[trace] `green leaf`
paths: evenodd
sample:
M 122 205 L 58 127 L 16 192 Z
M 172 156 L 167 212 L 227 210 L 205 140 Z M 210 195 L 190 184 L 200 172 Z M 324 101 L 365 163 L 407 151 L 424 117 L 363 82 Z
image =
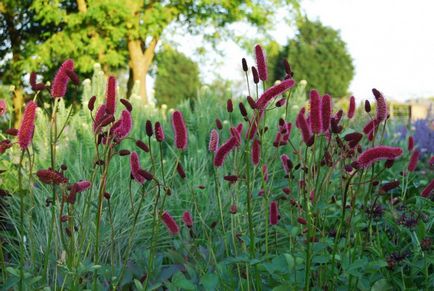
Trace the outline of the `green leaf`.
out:
M 386 279 L 381 279 L 374 283 L 371 289 L 371 291 L 385 291 L 392 290 L 392 285 L 391 287 Z
M 426 227 L 423 221 L 421 219 L 417 225 L 416 230 L 417 237 L 419 241 L 420 241 L 425 238 L 426 234 Z
M 361 259 L 359 259 L 350 264 L 348 268 L 347 267 L 346 272 L 356 277 L 361 277 L 362 275 L 362 273 L 358 270 L 366 268 L 367 262 L 368 264 L 368 259 L 365 257 Z
M 8 272 L 13 275 L 17 277 L 20 277 L 20 271 L 17 269 L 10 267 L 8 267 L 6 268 L 7 272 Z
M 314 256 L 312 260 L 313 263 L 322 264 L 324 264 L 330 261 L 330 257 L 328 256 Z
M 278 286 L 272 289 L 272 291 L 284 291 L 291 290 L 292 287 L 289 285 L 282 285 Z
M 134 279 L 134 283 L 137 290 L 142 291 L 140 290 L 144 290 L 142 283 L 138 280 L 136 279 Z
M 172 284 L 176 287 L 187 290 L 195 290 L 195 288 L 194 284 L 187 279 L 186 278 L 181 272 L 177 272 L 172 278 Z
M 200 280 L 201 284 L 204 286 L 205 290 L 216 290 L 216 288 L 218 284 L 218 276 L 214 274 L 208 273 L 210 274 L 205 274 Z

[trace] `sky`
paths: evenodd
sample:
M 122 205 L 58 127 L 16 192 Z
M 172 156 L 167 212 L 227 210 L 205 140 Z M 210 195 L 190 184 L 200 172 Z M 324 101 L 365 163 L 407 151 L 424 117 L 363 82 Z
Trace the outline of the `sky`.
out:
M 434 96 L 434 16 L 434 0 L 302 0 L 301 5 L 302 9 L 311 20 L 319 20 L 324 24 L 340 31 L 341 38 L 346 42 L 348 51 L 352 57 L 355 68 L 355 75 L 350 87 L 350 92 L 359 100 L 372 99 L 371 89 L 376 88 L 383 92 L 387 98 L 402 101 L 415 98 L 424 98 Z M 234 41 L 226 41 L 219 44 L 217 48 L 225 53 L 221 55 L 215 54 L 212 49 L 208 49 L 207 58 L 199 60 L 202 78 L 206 83 L 210 82 L 218 76 L 231 80 L 236 84 L 243 83 L 243 74 L 240 63 L 242 57 L 246 57 L 249 64 L 254 64 L 253 51 L 247 52 L 242 49 Z M 174 35 L 170 38 L 179 45 L 178 49 L 190 56 L 194 55 L 193 50 L 203 44 L 201 36 Z M 288 39 L 294 36 L 294 29 L 284 25 L 278 25 L 276 30 L 270 33 L 278 42 L 285 46 Z M 243 25 L 239 25 L 235 28 L 242 33 L 252 33 L 250 28 Z

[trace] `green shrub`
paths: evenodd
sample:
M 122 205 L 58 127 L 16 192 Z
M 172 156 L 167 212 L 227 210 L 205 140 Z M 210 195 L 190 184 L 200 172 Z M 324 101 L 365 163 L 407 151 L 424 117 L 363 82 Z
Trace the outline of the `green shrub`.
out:
M 161 52 L 159 52 L 157 56 L 158 68 L 156 75 L 155 86 L 155 97 L 159 105 L 166 104 L 169 108 L 173 108 L 181 102 L 187 99 L 196 98 L 197 96 L 200 85 L 198 65 L 188 57 L 174 49 L 166 45 Z

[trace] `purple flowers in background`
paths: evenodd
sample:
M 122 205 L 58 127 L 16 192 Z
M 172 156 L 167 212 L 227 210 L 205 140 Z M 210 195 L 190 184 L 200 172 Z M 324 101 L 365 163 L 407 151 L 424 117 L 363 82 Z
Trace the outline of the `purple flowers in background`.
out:
M 417 121 L 413 124 L 414 128 L 414 138 L 416 146 L 420 151 L 422 155 L 431 156 L 434 152 L 434 121 L 427 119 L 422 119 Z

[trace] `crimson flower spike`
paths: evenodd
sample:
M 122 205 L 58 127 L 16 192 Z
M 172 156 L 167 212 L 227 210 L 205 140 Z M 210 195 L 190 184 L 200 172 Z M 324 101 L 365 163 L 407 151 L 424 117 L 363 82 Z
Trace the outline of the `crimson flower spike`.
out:
M 221 130 L 223 127 L 223 125 L 221 120 L 217 118 L 215 121 L 217 129 Z
M 239 110 L 242 116 L 245 117 L 248 115 L 247 111 L 243 103 L 241 101 L 239 104 Z
M 310 95 L 310 123 L 312 132 L 316 134 L 320 133 L 322 128 L 322 124 L 321 111 L 321 98 L 317 90 L 311 90 Z
M 352 119 L 354 117 L 355 111 L 355 97 L 353 96 L 351 96 L 350 99 L 348 112 L 347 114 L 349 119 Z
M 162 218 L 163 222 L 166 226 L 169 232 L 173 235 L 177 235 L 179 233 L 179 229 L 180 230 L 178 225 L 171 215 L 166 211 L 164 211 L 161 218 Z
M 389 182 L 381 186 L 380 191 L 380 193 L 385 193 L 396 188 L 400 185 L 400 181 L 398 180 L 394 180 L 396 181 Z
M 73 83 L 75 85 L 80 85 L 80 81 L 78 76 L 75 71 L 71 70 L 66 70 L 66 73 L 69 78 Z
M 126 110 L 123 110 L 121 114 L 121 117 L 119 121 L 119 125 L 115 128 L 113 132 L 119 139 L 123 139 L 126 137 L 127 137 L 131 130 L 132 126 L 132 120 L 131 116 L 130 111 Z
M 276 201 L 272 201 L 270 205 L 270 218 L 269 216 L 270 221 L 270 225 L 276 225 L 278 223 L 279 217 L 278 206 Z
M 156 122 L 155 125 L 155 136 L 157 141 L 160 142 L 164 141 L 165 139 L 165 135 L 162 127 L 160 123 L 161 122 Z
M 113 114 L 115 113 L 116 105 L 116 80 L 114 76 L 109 76 L 107 84 L 106 97 L 106 112 L 109 114 Z
M 56 98 L 59 97 L 64 97 L 66 93 L 68 84 L 70 79 L 67 73 L 68 70 L 73 71 L 74 69 L 74 64 L 72 60 L 68 59 L 61 65 L 53 80 L 51 89 L 51 93 L 52 97 Z
M 413 136 L 409 136 L 408 141 L 408 151 L 412 151 L 414 147 L 414 140 Z
M 95 95 L 91 97 L 88 103 L 88 108 L 90 112 L 91 110 L 91 113 L 94 109 L 94 106 L 96 101 L 96 97 Z
M 365 109 L 365 110 L 368 114 L 371 110 L 371 106 L 369 100 L 365 100 L 365 105 L 364 103 Z
M 420 152 L 417 150 L 416 150 L 412 153 L 408 166 L 408 170 L 409 172 L 413 172 L 415 170 L 419 160 Z
M 256 103 L 254 99 L 250 96 L 247 96 L 247 100 L 249 105 L 251 109 L 255 109 L 256 107 Z
M 387 105 L 384 97 L 382 93 L 376 89 L 374 88 L 372 91 L 375 97 L 377 102 L 376 111 L 376 118 L 378 122 L 385 120 L 387 117 Z
M 284 59 L 283 62 L 284 67 L 286 74 L 286 75 L 288 78 L 292 78 L 294 75 L 294 74 L 289 63 L 287 59 Z
M 45 89 L 46 87 L 44 83 L 36 83 L 37 79 L 37 74 L 34 72 L 33 71 L 30 75 L 30 79 L 29 82 L 31 86 L 32 90 L 36 91 L 40 91 Z
M 265 91 L 257 101 L 256 104 L 256 108 L 260 110 L 261 111 L 265 110 L 269 102 L 274 98 L 284 93 L 294 86 L 296 82 L 292 79 L 288 79 L 282 81 L 278 84 L 271 87 Z
M 304 115 L 304 108 L 302 108 L 299 113 L 297 117 L 296 122 L 302 134 L 303 141 L 307 144 L 310 142 L 312 135 L 311 129 L 310 128 Z
M 268 182 L 269 175 L 268 174 L 268 168 L 266 164 L 263 164 L 262 167 L 262 172 L 263 178 L 265 182 Z
M 242 58 L 242 67 L 244 72 L 247 72 L 248 71 L 248 67 L 247 62 L 245 58 Z
M 134 151 L 130 154 L 130 168 L 132 177 L 139 183 L 142 184 L 144 183 L 145 179 L 140 173 L 141 168 L 140 165 L 139 158 L 138 154 Z
M 330 126 L 330 122 L 332 107 L 332 103 L 331 96 L 327 94 L 322 97 L 321 106 L 322 132 L 326 132 L 329 130 Z
M 425 187 L 421 193 L 421 196 L 426 198 L 430 197 L 433 192 L 434 188 L 434 179 L 432 179 L 429 184 Z
M 254 83 L 257 84 L 259 83 L 259 78 L 257 69 L 253 66 L 252 65 L 251 69 Z
M 27 103 L 23 116 L 21 125 L 18 132 L 18 142 L 20 146 L 23 150 L 27 148 L 30 144 L 32 142 L 33 134 L 35 126 L 36 111 L 37 105 L 34 101 L 31 101 Z
M 0 99 L 0 116 L 2 116 L 6 113 L 7 109 L 6 101 L 2 99 Z
M 36 87 L 37 75 L 35 72 L 31 72 L 29 80 L 29 82 L 32 88 L 34 88 L 35 85 Z
M 193 226 L 193 222 L 192 217 L 189 211 L 185 211 L 183 214 L 182 219 L 185 224 L 188 228 L 191 228 Z
M 186 177 L 186 174 L 184 169 L 181 163 L 179 162 L 178 161 L 176 168 L 177 171 L 180 177 L 183 179 Z
M 259 44 L 255 46 L 255 52 L 257 64 L 258 69 L 259 77 L 262 81 L 266 81 L 268 79 L 268 75 L 266 63 L 266 59 L 265 54 L 261 46 Z
M 227 102 L 226 106 L 227 110 L 228 113 L 232 113 L 233 111 L 233 104 L 232 99 L 228 99 Z
M 146 131 L 146 135 L 149 137 L 151 137 L 153 134 L 152 122 L 149 120 L 147 120 L 146 123 L 145 127 Z
M 402 155 L 403 152 L 401 148 L 397 147 L 387 146 L 380 145 L 369 149 L 363 152 L 358 158 L 357 163 L 359 167 L 364 168 L 368 167 L 374 163 L 375 162 L 381 160 L 393 160 L 397 158 Z
M 90 188 L 92 184 L 90 184 L 92 183 L 86 180 L 83 180 L 75 183 L 77 187 L 77 189 L 76 187 L 77 192 L 82 192 Z
M 215 167 L 219 167 L 223 165 L 224 161 L 227 156 L 234 148 L 238 146 L 238 142 L 237 137 L 233 136 L 232 136 L 220 147 L 219 147 L 214 158 L 214 165 Z
M 131 112 L 133 109 L 132 104 L 126 99 L 121 98 L 120 101 L 129 112 Z
M 185 150 L 187 148 L 188 140 L 187 130 L 183 116 L 181 112 L 179 111 L 174 111 L 172 115 L 172 125 L 174 133 L 174 138 L 176 147 L 181 150 Z
M 150 150 L 147 144 L 140 140 L 136 140 L 136 146 L 143 150 L 145 152 L 149 152 Z
M 286 174 L 288 174 L 290 170 L 288 161 L 290 160 L 288 156 L 286 154 L 282 154 L 280 157 L 281 162 L 284 170 Z
M 68 182 L 68 179 L 64 177 L 62 173 L 55 171 L 51 169 L 44 169 L 42 170 L 38 170 L 36 174 L 41 182 L 47 184 L 56 184 L 54 185 L 64 184 Z
M 260 158 L 260 144 L 259 140 L 255 139 L 253 142 L 252 147 L 251 157 L 253 165 L 257 166 L 259 164 Z
M 93 127 L 94 133 L 96 133 L 100 130 L 99 126 L 104 119 L 107 115 L 106 114 L 106 106 L 107 105 L 103 104 L 99 106 L 96 113 L 94 122 Z
M 219 135 L 217 131 L 218 130 L 213 129 L 210 134 L 209 147 L 208 147 L 210 152 L 215 152 L 217 149 L 219 145 Z

